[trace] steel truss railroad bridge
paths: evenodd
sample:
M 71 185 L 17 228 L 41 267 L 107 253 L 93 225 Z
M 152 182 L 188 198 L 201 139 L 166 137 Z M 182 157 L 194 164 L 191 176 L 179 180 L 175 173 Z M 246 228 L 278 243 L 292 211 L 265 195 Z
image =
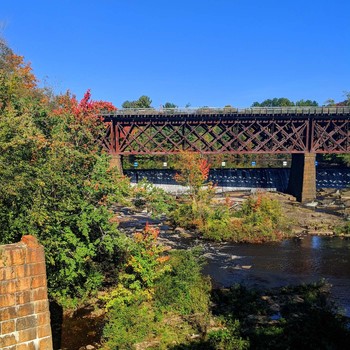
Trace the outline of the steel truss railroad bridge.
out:
M 122 109 L 102 116 L 107 126 L 105 135 L 102 141 L 103 146 L 112 154 L 118 164 L 121 155 L 164 155 L 188 151 L 199 152 L 203 154 L 278 154 L 292 154 L 292 165 L 290 183 L 290 191 L 301 201 L 306 201 L 314 198 L 316 193 L 315 184 L 315 153 L 350 153 L 350 106 L 345 107 L 296 107 L 250 108 L 241 109 L 231 108 L 161 109 Z

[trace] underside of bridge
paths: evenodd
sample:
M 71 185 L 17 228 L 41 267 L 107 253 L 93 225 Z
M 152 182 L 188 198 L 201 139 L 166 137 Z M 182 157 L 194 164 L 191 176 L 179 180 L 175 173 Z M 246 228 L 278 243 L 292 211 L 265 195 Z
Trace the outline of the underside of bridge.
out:
M 121 156 L 126 155 L 164 155 L 182 152 L 196 152 L 204 154 L 292 154 L 292 163 L 288 191 L 302 202 L 312 201 L 316 195 L 316 180 L 315 153 L 350 153 L 350 107 L 320 108 L 316 107 L 304 108 L 294 107 L 292 108 L 251 108 L 242 110 L 234 109 L 217 109 L 179 110 L 175 109 L 167 110 L 121 110 L 103 117 L 107 125 L 105 136 L 102 141 L 103 146 L 112 156 L 112 164 L 122 171 Z

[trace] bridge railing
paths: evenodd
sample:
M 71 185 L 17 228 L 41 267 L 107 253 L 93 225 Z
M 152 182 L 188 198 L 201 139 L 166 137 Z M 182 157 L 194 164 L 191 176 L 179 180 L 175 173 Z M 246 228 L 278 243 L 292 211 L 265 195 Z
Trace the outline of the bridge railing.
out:
M 350 115 L 350 106 L 319 107 L 304 107 L 294 106 L 292 107 L 254 107 L 244 108 L 226 107 L 222 108 L 212 107 L 186 108 L 131 108 L 119 109 L 114 112 L 103 112 L 100 114 L 111 116 L 126 116 L 137 115 L 141 116 L 150 115 L 168 116 L 175 115 L 225 115 L 229 114 L 242 115 L 317 115 L 342 115 L 346 114 Z

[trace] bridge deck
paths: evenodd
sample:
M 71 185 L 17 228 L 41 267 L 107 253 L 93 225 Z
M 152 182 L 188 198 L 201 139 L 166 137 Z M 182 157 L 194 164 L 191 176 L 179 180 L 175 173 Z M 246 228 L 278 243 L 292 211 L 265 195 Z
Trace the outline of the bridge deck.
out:
M 162 108 L 158 109 L 152 108 L 134 108 L 120 109 L 114 112 L 102 113 L 102 117 L 108 117 L 120 120 L 127 118 L 146 119 L 151 118 L 160 119 L 169 118 L 173 119 L 186 117 L 190 119 L 217 117 L 245 119 L 243 118 L 259 117 L 298 118 L 322 117 L 330 118 L 331 117 L 341 117 L 350 118 L 350 106 L 334 107 L 299 107 L 271 107 L 233 108 L 211 108 L 207 107 L 199 108 L 174 108 L 168 109 Z

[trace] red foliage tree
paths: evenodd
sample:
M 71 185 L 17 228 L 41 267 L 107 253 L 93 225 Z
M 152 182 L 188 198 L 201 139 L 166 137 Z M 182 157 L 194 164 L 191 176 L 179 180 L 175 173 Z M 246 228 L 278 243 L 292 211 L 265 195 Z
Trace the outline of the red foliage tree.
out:
M 85 147 L 92 146 L 96 146 L 96 140 L 98 140 L 104 132 L 106 125 L 102 122 L 101 113 L 106 111 L 111 112 L 115 111 L 117 108 L 112 103 L 104 101 L 93 101 L 91 98 L 91 93 L 89 88 L 79 102 L 74 95 L 71 95 L 69 91 L 65 94 L 61 95 L 56 98 L 56 107 L 53 112 L 54 115 L 66 119 L 70 127 L 74 132 L 75 138 L 74 142 L 76 146 L 81 146 Z

